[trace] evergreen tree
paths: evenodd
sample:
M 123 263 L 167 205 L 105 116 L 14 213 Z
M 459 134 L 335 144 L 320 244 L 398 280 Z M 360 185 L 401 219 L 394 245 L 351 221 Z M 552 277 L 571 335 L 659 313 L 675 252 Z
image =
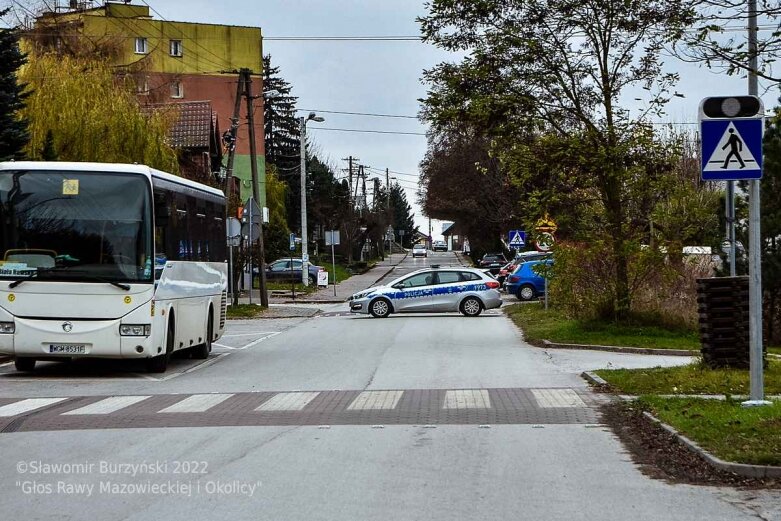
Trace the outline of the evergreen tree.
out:
M 776 107 L 774 116 L 768 119 L 763 140 L 764 172 L 762 181 L 761 202 L 762 213 L 761 218 L 761 225 L 762 243 L 764 247 L 762 254 L 762 286 L 766 299 L 768 313 L 765 314 L 765 319 L 767 335 L 770 342 L 778 342 L 781 338 L 781 332 L 777 326 L 777 316 L 781 291 L 781 223 L 781 107 Z
M 17 32 L 12 29 L 0 29 L 0 160 L 20 159 L 24 157 L 23 149 L 29 140 L 28 122 L 25 118 L 20 117 L 19 113 L 24 105 L 24 99 L 29 95 L 25 91 L 25 85 L 17 80 L 17 71 L 26 61 L 26 57 L 19 49 Z M 0 11 L 1 17 L 7 10 Z
M 43 148 L 41 152 L 41 159 L 44 161 L 54 161 L 58 160 L 58 156 L 54 142 L 53 132 L 49 129 L 46 133 Z
M 396 233 L 396 238 L 406 247 L 411 247 L 416 229 L 414 222 L 414 214 L 410 205 L 407 200 L 404 190 L 398 182 L 391 186 L 390 197 L 390 203 L 392 215 L 392 219 L 391 223 Z M 404 230 L 403 238 L 399 234 L 399 230 Z
M 264 93 L 275 92 L 275 96 L 265 99 L 264 104 L 265 156 L 267 164 L 276 165 L 279 178 L 288 185 L 286 206 L 287 210 L 287 220 L 290 224 L 299 222 L 300 206 L 300 175 L 299 171 L 300 155 L 300 140 L 299 123 L 296 117 L 296 104 L 297 98 L 291 95 L 292 86 L 279 75 L 279 67 L 271 67 L 271 55 L 265 55 L 264 60 L 264 70 L 263 89 Z

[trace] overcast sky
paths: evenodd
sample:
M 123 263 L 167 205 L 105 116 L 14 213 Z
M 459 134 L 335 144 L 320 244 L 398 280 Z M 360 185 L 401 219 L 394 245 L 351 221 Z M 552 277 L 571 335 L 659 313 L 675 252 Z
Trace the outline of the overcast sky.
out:
M 426 88 L 420 81 L 423 70 L 453 57 L 428 45 L 413 41 L 378 42 L 362 41 L 323 42 L 281 41 L 266 39 L 263 52 L 272 54 L 272 63 L 281 68 L 281 75 L 292 84 L 299 108 L 415 116 L 419 109 L 418 99 L 425 96 Z M 425 14 L 424 2 L 420 0 L 223 0 L 146 0 L 164 19 L 261 27 L 265 38 L 285 36 L 414 36 L 420 33 L 415 17 Z M 409 175 L 397 175 L 416 211 L 416 221 L 425 232 L 427 224 L 415 202 L 416 174 L 426 149 L 425 136 L 343 132 L 316 129 L 317 127 L 425 133 L 425 126 L 414 119 L 366 117 L 321 113 L 327 120 L 323 123 L 309 123 L 308 128 L 325 156 L 333 165 L 341 168 L 347 165 L 341 159 L 351 155 L 359 158 L 363 164 L 382 170 L 386 168 Z M 706 96 L 741 94 L 748 91 L 745 78 L 729 77 L 669 59 L 667 68 L 681 73 L 677 90 L 685 95 L 684 99 L 676 98 L 668 107 L 665 121 L 696 122 L 699 101 Z M 766 107 L 776 106 L 778 89 L 763 95 Z M 434 236 L 439 234 L 438 224 L 434 229 Z

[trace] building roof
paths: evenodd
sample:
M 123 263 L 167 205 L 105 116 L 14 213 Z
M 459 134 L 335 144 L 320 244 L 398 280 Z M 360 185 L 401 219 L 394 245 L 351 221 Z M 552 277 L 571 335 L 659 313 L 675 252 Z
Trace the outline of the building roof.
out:
M 170 130 L 169 137 L 174 148 L 209 148 L 212 134 L 214 115 L 210 101 L 194 101 L 169 104 L 167 106 L 173 105 L 178 110 L 179 114 L 177 121 Z

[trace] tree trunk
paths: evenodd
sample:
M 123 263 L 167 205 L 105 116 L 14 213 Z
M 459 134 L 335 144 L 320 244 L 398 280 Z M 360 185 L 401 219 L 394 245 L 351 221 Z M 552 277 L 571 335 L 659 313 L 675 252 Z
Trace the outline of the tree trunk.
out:
M 615 264 L 615 283 L 616 299 L 614 310 L 615 319 L 620 322 L 624 322 L 629 319 L 631 304 L 628 267 L 629 259 L 626 247 L 626 241 L 620 179 L 613 171 L 605 175 L 605 181 L 604 192 L 607 218 L 610 225 L 612 252 Z

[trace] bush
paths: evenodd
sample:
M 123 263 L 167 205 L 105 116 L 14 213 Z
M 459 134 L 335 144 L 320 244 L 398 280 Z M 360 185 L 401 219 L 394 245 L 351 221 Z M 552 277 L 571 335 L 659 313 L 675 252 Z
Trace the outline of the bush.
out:
M 690 329 L 695 328 L 697 323 L 696 278 L 709 276 L 711 268 L 709 264 L 693 259 L 669 262 L 662 251 L 632 244 L 629 248 L 630 321 L 640 324 L 652 324 L 675 328 Z M 555 263 L 551 276 L 549 291 L 552 302 L 573 317 L 583 320 L 614 320 L 616 315 L 616 264 L 610 246 L 604 241 L 596 241 L 588 244 L 560 244 L 556 246 L 554 255 Z

